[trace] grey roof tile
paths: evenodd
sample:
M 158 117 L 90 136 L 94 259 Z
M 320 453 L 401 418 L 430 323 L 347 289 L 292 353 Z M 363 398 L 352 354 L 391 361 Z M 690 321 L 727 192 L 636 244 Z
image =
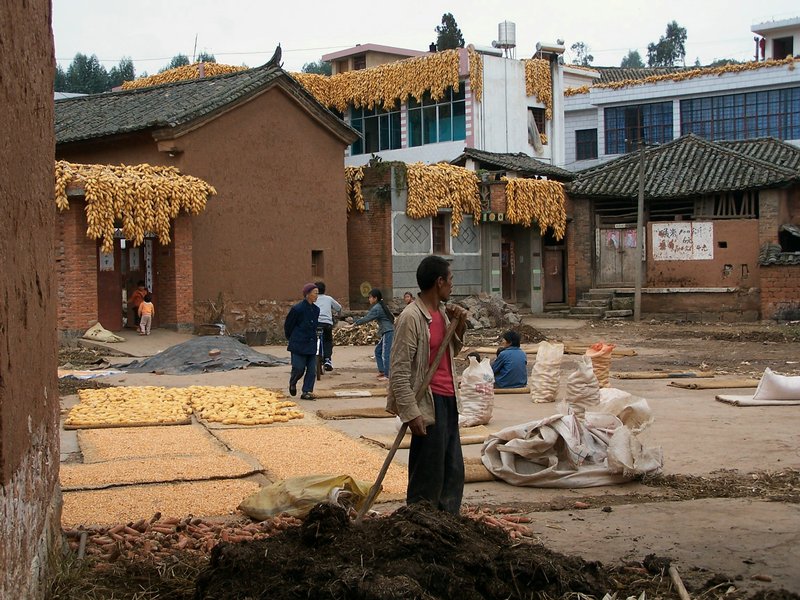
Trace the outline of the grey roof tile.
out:
M 789 168 L 800 172 L 800 148 L 772 137 L 764 137 L 745 140 L 721 140 L 716 143 L 756 159 L 766 161 L 774 165 Z
M 800 265 L 800 252 L 783 252 L 780 245 L 767 243 L 761 247 L 758 260 L 760 266 L 781 265 Z
M 544 176 L 554 180 L 567 181 L 575 179 L 575 173 L 539 160 L 523 153 L 496 153 L 470 148 L 465 148 L 463 154 L 453 160 L 451 164 L 463 165 L 467 158 L 471 158 L 478 163 L 479 168 L 490 170 L 502 169 L 515 172 L 525 176 Z

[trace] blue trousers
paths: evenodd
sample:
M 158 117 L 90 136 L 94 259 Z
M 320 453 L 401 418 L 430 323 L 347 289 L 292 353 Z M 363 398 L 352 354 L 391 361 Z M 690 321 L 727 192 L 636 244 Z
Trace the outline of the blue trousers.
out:
M 458 424 L 458 411 L 455 397 L 443 396 L 433 393 L 436 420 L 434 424 L 427 427 L 425 436 L 412 435 L 410 449 L 408 470 L 409 474 L 406 503 L 410 504 L 427 500 L 436 508 L 458 515 L 463 495 L 464 479 L 464 466 Z
M 380 339 L 375 348 L 375 358 L 378 370 L 387 377 L 389 376 L 390 360 L 394 331 L 390 331 L 383 334 Z
M 303 354 L 291 353 L 291 363 L 290 386 L 295 385 L 303 377 L 302 393 L 308 393 L 313 392 L 316 376 L 316 364 L 317 356 L 314 354 L 309 355 Z

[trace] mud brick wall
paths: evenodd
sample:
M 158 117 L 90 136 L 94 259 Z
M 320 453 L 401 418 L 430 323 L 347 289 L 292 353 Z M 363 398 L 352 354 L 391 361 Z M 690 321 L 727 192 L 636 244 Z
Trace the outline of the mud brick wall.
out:
M 172 234 L 172 243 L 167 246 L 156 244 L 158 277 L 158 303 L 156 307 L 159 317 L 159 325 L 166 328 L 191 331 L 194 325 L 192 248 L 192 229 L 191 216 L 181 212 L 173 223 Z
M 593 231 L 591 215 L 592 209 L 591 201 L 584 199 L 574 199 L 567 196 L 566 207 L 566 214 L 571 216 L 572 220 L 567 223 L 566 232 L 567 262 L 567 301 L 570 306 L 575 306 L 579 297 L 592 288 L 592 276 L 594 248 L 592 243 L 593 239 Z
M 96 322 L 98 311 L 97 268 L 97 242 L 86 237 L 87 225 L 83 201 L 71 200 L 69 210 L 58 212 L 55 242 L 55 261 L 57 277 L 58 321 L 58 329 L 66 337 L 78 336 Z
M 800 320 L 800 265 L 771 265 L 760 267 L 761 297 L 761 319 L 789 320 Z
M 59 401 L 56 377 L 56 296 L 53 263 L 55 235 L 53 97 L 54 61 L 50 0 L 0 3 L 0 95 L 3 99 L 0 126 L 3 136 L 0 145 L 0 258 L 3 270 L 0 285 L 0 461 L 0 599 L 23 599 L 43 597 L 55 552 L 59 545 L 60 501 L 58 491 L 58 427 Z
M 354 309 L 364 308 L 368 306 L 367 298 L 361 293 L 361 285 L 365 283 L 383 290 L 393 289 L 392 264 L 392 241 L 390 192 L 391 180 L 391 169 L 384 165 L 380 167 L 366 168 L 362 186 L 362 192 L 369 209 L 362 213 L 352 212 L 348 215 L 347 227 L 349 282 L 348 294 L 350 307 Z M 328 289 L 328 293 L 337 298 L 336 291 Z
M 286 342 L 283 330 L 285 318 L 293 304 L 301 300 L 301 298 L 291 302 L 262 299 L 256 302 L 248 302 L 236 300 L 230 295 L 223 295 L 212 301 L 198 301 L 194 303 L 194 320 L 195 324 L 194 333 L 204 335 L 211 334 L 215 329 L 207 325 L 219 322 L 221 316 L 227 331 L 233 334 L 244 334 L 250 331 L 267 331 L 267 344 L 278 344 Z

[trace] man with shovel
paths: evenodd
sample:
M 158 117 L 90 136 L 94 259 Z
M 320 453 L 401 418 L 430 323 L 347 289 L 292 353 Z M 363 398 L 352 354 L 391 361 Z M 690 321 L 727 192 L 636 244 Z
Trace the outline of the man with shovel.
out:
M 455 514 L 460 512 L 464 481 L 464 467 L 458 425 L 459 403 L 456 394 L 454 359 L 462 347 L 467 311 L 456 305 L 443 305 L 450 297 L 453 285 L 453 276 L 448 262 L 440 256 L 427 256 L 418 266 L 416 277 L 420 291 L 415 300 L 405 308 L 395 322 L 395 336 L 391 356 L 387 410 L 399 416 L 412 433 L 408 470 L 407 504 L 428 500 L 436 508 Z

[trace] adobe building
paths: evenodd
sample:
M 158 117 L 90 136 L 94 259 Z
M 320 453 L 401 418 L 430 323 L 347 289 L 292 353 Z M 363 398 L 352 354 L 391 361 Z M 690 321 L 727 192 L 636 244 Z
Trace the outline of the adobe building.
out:
M 56 101 L 56 158 L 84 164 L 144 164 L 177 167 L 182 174 L 197 177 L 211 184 L 217 192 L 200 215 L 182 215 L 175 220 L 171 244 L 146 244 L 134 261 L 140 272 L 133 274 L 130 246 L 120 239 L 114 250 L 114 270 L 104 272 L 113 283 L 97 285 L 103 274 L 96 242 L 80 238 L 81 223 L 73 223 L 67 235 L 62 228 L 62 258 L 81 253 L 86 259 L 61 273 L 61 280 L 77 289 L 61 288 L 65 296 L 79 297 L 78 305 L 99 306 L 99 290 L 114 288 L 108 295 L 120 316 L 124 310 L 122 298 L 131 292 L 139 276 L 153 284 L 157 315 L 160 301 L 172 309 L 160 313 L 160 326 L 187 328 L 223 321 L 230 331 L 266 330 L 274 337 L 282 337 L 282 323 L 289 306 L 300 298 L 302 286 L 308 281 L 325 280 L 333 295 L 347 287 L 346 198 L 344 172 L 344 150 L 358 135 L 306 92 L 304 88 L 272 61 L 261 67 L 218 76 Z M 87 329 L 92 315 L 88 310 L 80 327 L 62 320 L 60 330 Z M 94 244 L 92 260 L 79 247 Z M 111 330 L 122 326 L 122 316 L 113 320 Z
M 15 75 L 1 78 L 0 87 L 4 101 L 0 124 L 7 142 L 0 149 L 0 256 L 3 265 L 0 280 L 0 341 L 2 352 L 0 367 L 0 536 L 0 598 L 26 599 L 43 597 L 60 548 L 61 497 L 58 482 L 59 454 L 59 396 L 56 378 L 57 350 L 52 231 L 54 227 L 53 190 L 54 137 L 52 128 L 53 108 L 54 53 L 50 22 L 50 1 L 33 0 L 4 5 L 0 28 L 3 50 L 0 54 L 0 72 Z

